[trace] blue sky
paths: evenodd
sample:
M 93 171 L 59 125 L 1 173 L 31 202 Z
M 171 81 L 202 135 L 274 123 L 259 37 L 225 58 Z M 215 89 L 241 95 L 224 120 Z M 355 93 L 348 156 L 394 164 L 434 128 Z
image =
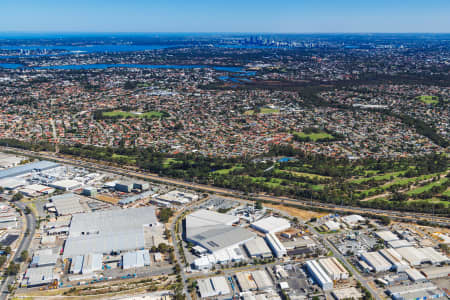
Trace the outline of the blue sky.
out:
M 284 0 L 140 0 L 0 0 L 0 32 L 16 31 L 27 32 L 287 32 L 291 33 L 344 32 L 450 32 L 450 0 Z

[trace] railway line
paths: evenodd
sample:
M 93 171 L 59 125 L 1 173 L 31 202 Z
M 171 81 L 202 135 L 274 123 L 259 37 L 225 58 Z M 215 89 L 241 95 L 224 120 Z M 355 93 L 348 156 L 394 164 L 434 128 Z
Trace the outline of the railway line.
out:
M 446 217 L 423 213 L 406 212 L 387 210 L 338 205 L 307 200 L 308 199 L 294 199 L 286 197 L 259 195 L 255 195 L 245 196 L 239 191 L 202 184 L 164 177 L 154 174 L 135 170 L 131 168 L 119 167 L 102 162 L 85 159 L 74 158 L 70 156 L 46 152 L 38 152 L 8 147 L 0 147 L 0 150 L 39 158 L 77 166 L 100 171 L 113 173 L 118 175 L 129 176 L 161 183 L 175 185 L 204 192 L 208 192 L 238 198 L 266 201 L 277 204 L 284 204 L 301 206 L 305 208 L 321 209 L 339 212 L 346 212 L 358 214 L 370 214 L 380 216 L 388 216 L 394 220 L 407 222 L 428 221 L 443 226 L 450 227 L 450 218 Z

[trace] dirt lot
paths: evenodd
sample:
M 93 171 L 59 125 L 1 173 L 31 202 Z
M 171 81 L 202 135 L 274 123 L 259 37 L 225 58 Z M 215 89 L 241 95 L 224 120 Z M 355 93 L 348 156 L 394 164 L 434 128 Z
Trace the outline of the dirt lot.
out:
M 264 203 L 264 206 L 268 208 L 274 208 L 286 212 L 293 217 L 296 217 L 304 221 L 307 221 L 314 217 L 321 217 L 327 214 L 328 213 L 322 213 L 318 212 L 299 209 L 297 208 L 289 207 L 281 205 L 277 205 L 268 203 Z

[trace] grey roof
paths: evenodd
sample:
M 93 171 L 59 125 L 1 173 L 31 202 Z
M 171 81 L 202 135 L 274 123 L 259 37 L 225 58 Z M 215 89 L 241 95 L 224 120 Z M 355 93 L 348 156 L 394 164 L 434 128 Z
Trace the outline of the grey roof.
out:
M 271 251 L 264 239 L 260 237 L 258 237 L 245 243 L 245 247 L 247 250 L 250 256 L 256 256 L 268 254 L 271 254 Z
M 27 280 L 25 281 L 27 285 L 32 286 L 47 284 L 51 282 L 55 279 L 59 280 L 59 276 L 57 272 L 55 271 L 53 266 L 47 266 L 49 267 L 28 268 L 24 277 Z
M 3 170 L 0 171 L 0 179 L 3 178 L 12 177 L 21 175 L 32 172 L 33 171 L 42 171 L 54 168 L 59 166 L 59 164 L 53 162 L 47 161 L 41 161 L 37 162 L 34 162 Z
M 59 195 L 51 197 L 51 200 L 54 204 L 57 211 L 58 215 L 66 215 L 78 213 L 85 212 L 85 210 L 80 203 L 80 201 L 82 198 L 81 196 L 71 193 L 67 194 Z
M 204 230 L 194 235 L 189 236 L 189 240 L 194 242 L 209 250 L 210 252 L 214 252 L 240 243 L 243 243 L 255 237 L 256 234 L 246 229 L 241 227 L 237 227 L 222 225 L 218 225 L 207 228 L 203 227 Z
M 64 257 L 71 257 L 91 253 L 109 253 L 113 251 L 123 251 L 144 248 L 145 244 L 143 226 L 157 223 L 155 212 L 153 207 L 142 207 L 140 208 L 118 209 L 73 215 L 70 228 L 69 236 L 66 242 L 64 253 Z

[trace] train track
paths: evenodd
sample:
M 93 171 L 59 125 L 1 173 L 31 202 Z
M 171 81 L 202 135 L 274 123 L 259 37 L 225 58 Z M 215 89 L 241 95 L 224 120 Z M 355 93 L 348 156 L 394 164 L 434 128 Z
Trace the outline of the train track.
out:
M 115 166 L 102 162 L 84 159 L 79 159 L 66 155 L 57 155 L 53 153 L 45 152 L 37 152 L 8 147 L 0 147 L 2 151 L 10 152 L 23 155 L 30 156 L 53 161 L 105 172 L 114 173 L 118 175 L 131 176 L 142 179 L 168 184 L 180 186 L 186 188 L 228 196 L 245 199 L 267 201 L 273 203 L 301 206 L 306 208 L 321 209 L 339 212 L 346 212 L 358 214 L 370 214 L 380 216 L 388 216 L 394 220 L 410 222 L 427 221 L 443 226 L 450 227 L 450 218 L 446 217 L 423 213 L 405 212 L 348 206 L 342 206 L 328 203 L 324 203 L 302 199 L 296 199 L 285 197 L 261 195 L 257 195 L 243 196 L 242 192 L 230 189 L 218 187 L 159 176 L 159 175 L 122 167 Z

